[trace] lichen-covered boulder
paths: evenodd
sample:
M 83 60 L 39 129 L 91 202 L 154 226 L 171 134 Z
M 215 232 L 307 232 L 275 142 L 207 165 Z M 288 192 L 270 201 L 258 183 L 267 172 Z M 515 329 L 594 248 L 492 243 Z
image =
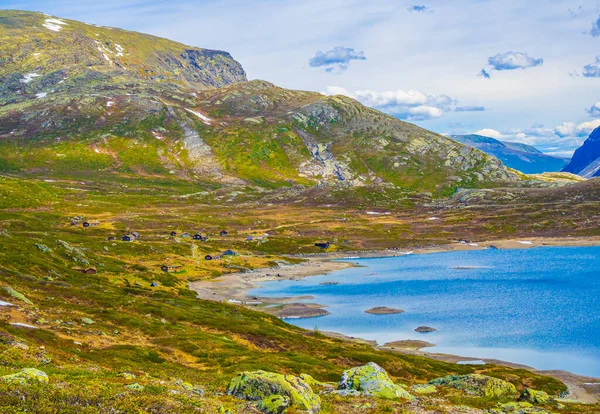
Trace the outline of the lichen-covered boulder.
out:
M 393 399 L 400 398 L 410 400 L 415 398 L 402 387 L 393 383 L 384 369 L 372 362 L 363 366 L 357 367 L 344 371 L 340 382 L 338 386 L 338 390 L 352 390 L 360 392 L 363 396 L 372 396 L 387 399 Z
M 16 373 L 7 375 L 0 377 L 0 380 L 13 384 L 25 385 L 26 383 L 36 381 L 44 383 L 48 383 L 49 379 L 47 374 L 44 372 L 34 368 L 26 368 Z
M 302 374 L 301 373 L 300 378 L 301 379 L 309 385 L 313 390 L 313 391 L 318 389 L 324 391 L 332 391 L 336 388 L 336 384 L 332 383 L 327 383 L 319 381 L 315 379 L 311 376 L 307 374 Z
M 287 402 L 287 406 L 282 408 L 292 407 L 297 410 L 303 410 L 312 413 L 316 413 L 320 412 L 320 399 L 306 382 L 298 377 L 263 371 L 257 371 L 253 372 L 243 372 L 231 380 L 227 388 L 227 394 L 242 399 L 252 401 L 260 401 L 259 406 L 262 406 L 261 410 L 266 413 L 277 413 L 280 411 L 265 411 L 267 406 L 271 410 L 277 402 L 282 404 Z M 285 397 L 269 400 L 264 399 L 276 396 Z
M 521 393 L 519 400 L 527 402 L 534 404 L 547 404 L 551 398 L 550 395 L 543 391 L 540 391 L 528 388 Z
M 290 405 L 290 398 L 286 396 L 278 395 L 274 395 L 265 398 L 258 403 L 257 408 L 261 411 L 267 414 L 283 414 L 287 410 Z
M 530 403 L 524 402 L 512 402 L 499 405 L 500 408 L 490 410 L 491 413 L 498 414 L 550 414 L 550 412 L 544 409 L 537 407 L 532 406 Z
M 126 388 L 133 391 L 142 391 L 146 388 L 144 386 L 138 383 L 134 383 L 126 385 Z
M 416 384 L 418 385 L 413 385 L 410 389 L 411 392 L 418 395 L 424 395 L 433 394 L 437 392 L 437 388 L 433 385 L 429 384 Z
M 516 397 L 517 391 L 514 385 L 506 381 L 496 378 L 478 374 L 469 374 L 460 376 L 452 375 L 430 381 L 429 384 L 439 386 L 446 386 L 458 389 L 474 395 L 489 397 Z

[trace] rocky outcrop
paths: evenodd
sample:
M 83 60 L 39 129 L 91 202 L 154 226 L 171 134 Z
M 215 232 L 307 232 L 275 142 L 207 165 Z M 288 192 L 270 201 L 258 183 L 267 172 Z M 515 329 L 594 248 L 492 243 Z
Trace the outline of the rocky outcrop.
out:
M 49 379 L 47 374 L 44 372 L 34 368 L 26 368 L 16 373 L 7 375 L 0 377 L 0 380 L 6 382 L 13 384 L 24 385 L 30 382 L 35 382 L 48 383 Z
M 530 388 L 526 388 L 521 394 L 519 398 L 520 401 L 528 402 L 534 404 L 547 404 L 550 400 L 551 397 L 546 392 L 542 391 L 535 390 Z
M 464 391 L 469 394 L 486 397 L 516 397 L 517 392 L 516 388 L 512 383 L 496 378 L 478 374 L 469 374 L 460 376 L 452 375 L 430 381 L 429 385 L 444 386 L 455 388 Z
M 265 413 L 270 414 L 278 414 L 284 412 L 288 407 L 293 408 L 299 411 L 305 411 L 311 413 L 316 413 L 320 412 L 320 399 L 306 382 L 300 378 L 290 375 L 285 375 L 263 371 L 256 371 L 254 372 L 244 372 L 231 380 L 227 388 L 227 394 L 245 400 L 258 402 L 258 408 Z
M 394 399 L 401 398 L 407 400 L 411 400 L 415 398 L 399 385 L 394 384 L 384 369 L 372 362 L 363 366 L 357 367 L 344 371 L 340 382 L 338 386 L 338 391 L 354 391 L 360 395 L 376 397 L 386 399 Z
M 25 296 L 25 295 L 11 287 L 12 286 L 5 286 L 4 289 L 7 293 L 9 295 L 13 298 L 23 302 L 30 305 L 34 304 Z

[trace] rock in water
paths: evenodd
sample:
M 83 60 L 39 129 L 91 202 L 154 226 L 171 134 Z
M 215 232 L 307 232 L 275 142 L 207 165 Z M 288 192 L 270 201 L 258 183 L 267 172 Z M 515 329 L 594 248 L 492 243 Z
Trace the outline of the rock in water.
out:
M 344 371 L 337 390 L 344 391 L 348 390 L 360 392 L 363 396 L 372 396 L 387 399 L 391 399 L 402 398 L 408 400 L 415 399 L 405 389 L 393 383 L 384 369 L 372 362 L 363 366 L 357 367 Z
M 227 388 L 227 394 L 242 399 L 252 401 L 259 401 L 258 408 L 268 414 L 278 414 L 284 412 L 287 407 L 293 407 L 294 409 L 307 411 L 311 413 L 316 413 L 320 412 L 320 399 L 305 381 L 295 376 L 262 371 L 256 371 L 254 372 L 245 372 L 238 374 L 238 376 L 231 380 Z
M 45 383 L 49 382 L 48 375 L 44 372 L 34 368 L 25 368 L 18 372 L 18 373 L 7 375 L 0 377 L 1 380 L 12 384 L 16 384 L 23 385 L 30 381 L 37 381 Z
M 366 310 L 365 313 L 378 315 L 399 314 L 404 312 L 403 310 L 392 308 L 390 308 L 382 306 L 383 307 L 375 307 L 371 309 Z
M 487 397 L 514 397 L 517 393 L 516 387 L 512 383 L 496 378 L 478 374 L 469 374 L 460 376 L 452 375 L 430 381 L 429 384 L 433 385 L 450 387 L 465 391 L 470 394 Z
M 420 326 L 416 328 L 415 331 L 421 333 L 426 333 L 435 332 L 436 330 L 436 329 L 431 327 L 425 326 Z

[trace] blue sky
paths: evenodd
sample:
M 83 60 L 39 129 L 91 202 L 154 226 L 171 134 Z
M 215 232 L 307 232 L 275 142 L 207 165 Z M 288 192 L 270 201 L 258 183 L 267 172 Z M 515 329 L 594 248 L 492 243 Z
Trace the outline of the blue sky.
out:
M 548 153 L 568 156 L 600 122 L 600 0 L 573 1 L 561 0 L 531 1 L 494 0 L 412 1 L 396 0 L 306 0 L 302 1 L 268 0 L 195 1 L 137 0 L 74 1 L 0 0 L 0 8 L 35 10 L 71 19 L 151 33 L 196 46 L 226 50 L 242 63 L 251 79 L 265 79 L 283 87 L 349 95 L 369 105 L 439 133 L 450 134 L 479 132 L 493 137 L 532 144 Z

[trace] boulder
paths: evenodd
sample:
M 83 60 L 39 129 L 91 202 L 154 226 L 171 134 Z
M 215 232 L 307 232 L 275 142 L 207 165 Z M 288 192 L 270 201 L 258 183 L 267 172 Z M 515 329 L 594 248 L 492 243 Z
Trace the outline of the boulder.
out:
M 446 386 L 465 391 L 470 394 L 487 397 L 515 397 L 517 393 L 516 387 L 512 384 L 506 381 L 496 378 L 478 374 L 469 374 L 460 376 L 452 375 L 430 381 L 429 384 L 439 386 Z
M 24 295 L 16 290 L 9 286 L 5 286 L 4 289 L 10 296 L 27 304 L 32 305 L 34 304 Z
M 433 385 L 427 384 L 416 384 L 418 385 L 413 385 L 410 389 L 412 393 L 419 395 L 424 395 L 433 394 L 437 392 L 437 388 Z
M 126 388 L 133 391 L 142 391 L 146 388 L 144 386 L 139 384 L 140 383 L 134 383 L 126 385 Z
M 292 407 L 297 410 L 303 410 L 312 413 L 316 413 L 320 412 L 320 399 L 306 382 L 298 377 L 263 371 L 257 371 L 253 372 L 243 372 L 231 380 L 227 388 L 227 394 L 242 399 L 252 401 L 259 401 L 259 407 L 266 413 L 279 413 L 278 409 L 284 410 L 288 407 Z M 270 411 L 264 411 L 268 408 Z
M 365 396 L 372 396 L 387 399 L 393 399 L 400 398 L 408 400 L 415 399 L 405 389 L 398 385 L 394 384 L 384 369 L 372 362 L 363 366 L 357 367 L 344 371 L 340 382 L 338 386 L 338 390 L 353 390 L 359 392 Z
M 537 407 L 532 406 L 530 403 L 524 402 L 510 402 L 503 404 L 499 405 L 500 408 L 491 410 L 491 413 L 506 414 L 550 414 L 550 412 L 544 409 Z
M 521 393 L 519 400 L 527 402 L 534 404 L 547 404 L 550 400 L 550 395 L 543 391 L 540 391 L 528 388 Z
M 44 383 L 48 383 L 49 379 L 47 374 L 44 372 L 34 368 L 26 368 L 16 373 L 7 375 L 0 377 L 0 380 L 13 384 L 23 385 L 29 382 L 36 381 Z
M 290 398 L 286 396 L 278 395 L 274 395 L 265 398 L 258 403 L 257 408 L 261 411 L 267 414 L 281 414 L 285 412 L 288 408 L 290 404 Z
M 81 318 L 81 322 L 87 325 L 91 325 L 95 323 L 93 320 L 87 317 L 83 317 L 85 318 Z

